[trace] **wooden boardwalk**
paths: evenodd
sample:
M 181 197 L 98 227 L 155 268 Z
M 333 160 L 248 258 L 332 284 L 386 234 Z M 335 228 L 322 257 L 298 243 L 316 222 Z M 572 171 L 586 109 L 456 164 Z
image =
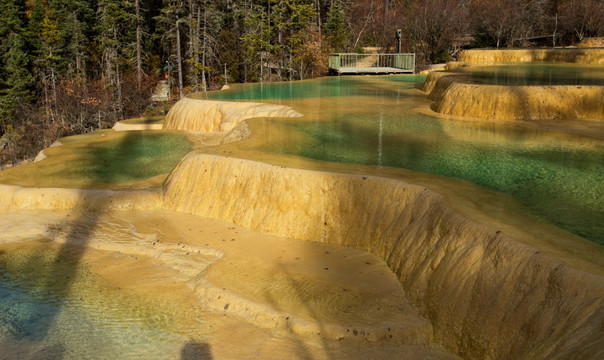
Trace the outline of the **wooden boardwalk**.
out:
M 338 74 L 389 74 L 410 73 L 414 73 L 414 70 L 409 70 L 390 67 L 341 67 L 338 71 L 337 69 Z
M 415 67 L 415 54 L 367 54 L 345 53 L 340 53 L 329 56 L 329 69 L 331 73 L 336 73 L 340 75 L 345 74 L 387 74 L 414 73 Z

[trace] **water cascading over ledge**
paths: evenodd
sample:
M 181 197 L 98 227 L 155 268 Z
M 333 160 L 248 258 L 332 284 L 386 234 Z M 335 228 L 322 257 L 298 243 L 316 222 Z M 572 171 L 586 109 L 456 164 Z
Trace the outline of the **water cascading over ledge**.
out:
M 544 48 L 538 49 L 486 49 L 464 50 L 458 56 L 458 61 L 468 64 L 481 64 L 479 65 L 507 62 L 558 62 L 575 63 L 593 65 L 604 65 L 604 49 L 578 48 L 552 48 L 546 49 Z
M 604 356 L 604 279 L 571 268 L 531 247 L 514 242 L 493 229 L 469 220 L 452 210 L 442 196 L 423 187 L 392 179 L 292 169 L 252 161 L 220 157 L 193 151 L 184 158 L 164 183 L 164 207 L 170 209 L 233 223 L 269 234 L 311 241 L 326 242 L 350 246 L 370 252 L 384 259 L 400 280 L 409 296 L 431 321 L 434 329 L 434 339 L 465 358 L 498 359 L 538 358 L 565 359 L 570 357 L 597 358 Z
M 604 86 L 566 85 L 549 85 L 545 86 L 531 85 L 514 85 L 510 86 L 474 84 L 464 82 L 453 73 L 443 72 L 434 72 L 429 74 L 422 90 L 429 93 L 428 98 L 434 101 L 432 109 L 441 114 L 492 120 L 536 120 L 559 119 L 569 120 L 576 119 L 604 119 Z
M 201 100 L 185 97 L 178 101 L 170 110 L 166 116 L 163 126 L 164 130 L 186 130 L 198 132 L 211 132 L 216 131 L 225 132 L 231 130 L 242 121 L 252 118 L 267 117 L 300 117 L 303 115 L 288 106 L 259 103 L 247 102 L 236 102 L 205 100 Z

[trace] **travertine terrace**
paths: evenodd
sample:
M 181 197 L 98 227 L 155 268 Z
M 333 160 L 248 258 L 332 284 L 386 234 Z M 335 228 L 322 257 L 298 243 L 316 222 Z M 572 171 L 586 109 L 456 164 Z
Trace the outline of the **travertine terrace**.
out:
M 293 108 L 255 103 L 181 100 L 170 112 L 162 128 L 192 132 L 223 132 L 209 142 L 196 144 L 168 175 L 163 174 L 149 181 L 87 189 L 54 187 L 19 186 L 18 181 L 0 186 L 0 226 L 5 235 L 0 241 L 10 254 L 9 247 L 32 238 L 87 249 L 83 258 L 111 284 L 127 287 L 143 297 L 165 296 L 167 307 L 179 307 L 173 327 L 186 329 L 185 336 L 209 340 L 215 359 L 249 357 L 250 351 L 264 358 L 339 358 L 534 359 L 601 358 L 604 354 L 604 268 L 601 247 L 548 224 L 540 223 L 513 212 L 517 205 L 493 206 L 494 201 L 506 202 L 491 191 L 465 182 L 391 168 L 375 176 L 368 167 L 326 164 L 276 155 L 265 155 L 277 164 L 236 156 L 236 142 L 224 147 L 227 142 L 257 136 L 245 118 L 300 116 Z M 434 94 L 447 93 L 455 84 L 450 77 L 435 73 L 424 86 Z M 128 282 L 118 270 L 112 273 L 102 269 L 121 260 L 139 280 Z M 600 117 L 598 103 L 586 101 L 580 117 Z M 108 260 L 106 252 L 129 257 Z M 153 279 L 144 276 L 150 272 L 164 275 Z M 101 296 L 85 293 L 93 300 Z M 473 110 L 462 107 L 464 115 Z
M 567 120 L 585 119 L 601 121 L 604 117 L 604 86 L 584 85 L 516 85 L 510 86 L 491 84 L 479 84 L 468 82 L 459 73 L 444 71 L 430 73 L 423 88 L 434 102 L 432 109 L 441 114 L 489 120 Z M 510 62 L 520 63 L 537 61 L 564 62 L 593 65 L 602 65 L 604 61 L 604 49 L 538 49 L 534 50 L 471 50 L 462 52 L 459 57 L 459 62 L 450 67 L 487 65 L 498 63 L 505 63 L 511 66 Z
M 245 103 L 237 103 L 221 101 L 205 100 L 201 100 L 185 97 L 173 106 L 167 115 L 164 123 L 163 128 L 167 130 L 187 130 L 199 132 L 209 132 L 218 131 L 225 132 L 234 128 L 237 124 L 246 119 L 264 117 L 298 117 L 303 115 L 286 106 L 247 102 Z

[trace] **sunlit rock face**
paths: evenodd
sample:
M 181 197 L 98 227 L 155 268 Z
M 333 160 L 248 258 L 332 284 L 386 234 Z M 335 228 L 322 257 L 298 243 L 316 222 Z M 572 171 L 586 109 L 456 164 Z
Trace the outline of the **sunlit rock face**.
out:
M 468 220 L 452 210 L 441 196 L 422 187 L 391 179 L 290 169 L 251 161 L 220 157 L 195 152 L 188 154 L 166 180 L 164 192 L 164 206 L 169 209 L 222 220 L 270 234 L 313 241 L 341 244 L 368 251 L 384 259 L 400 280 L 409 296 L 430 319 L 434 328 L 434 339 L 464 357 L 485 359 L 550 358 L 564 359 L 570 357 L 598 358 L 604 355 L 604 280 L 573 269 L 531 247 L 511 241 L 497 231 Z
M 107 211 L 112 210 L 155 209 L 161 206 L 161 200 L 159 190 L 134 190 L 124 191 L 102 190 L 89 190 L 58 188 L 36 188 L 5 185 L 0 185 L 0 211 L 7 211 L 19 209 L 77 210 Z
M 462 51 L 458 57 L 458 61 L 470 64 L 485 64 L 503 62 L 534 62 L 538 61 L 578 63 L 593 65 L 604 65 L 604 49 L 566 48 L 560 49 L 515 49 L 493 50 L 470 50 Z
M 433 110 L 442 114 L 494 120 L 530 120 L 553 119 L 604 119 L 604 87 L 598 86 L 509 86 L 466 84 L 445 77 L 438 81 L 429 97 L 436 102 L 431 106 Z
M 505 85 L 473 83 L 458 72 L 432 72 L 428 76 L 422 90 L 429 93 L 428 98 L 434 101 L 432 109 L 441 114 L 491 120 L 540 120 L 551 119 L 562 120 L 585 119 L 604 119 L 604 86 L 594 85 Z
M 200 317 L 186 301 L 179 302 L 183 294 L 195 293 L 193 303 L 204 308 L 200 321 L 212 342 L 213 358 L 232 359 L 250 357 L 232 349 L 258 349 L 276 359 L 301 355 L 310 358 L 371 358 L 370 347 L 381 348 L 385 358 L 451 358 L 446 354 L 440 356 L 426 346 L 436 343 L 467 359 L 604 358 L 604 279 L 601 272 L 582 273 L 572 257 L 552 256 L 533 242 L 518 243 L 507 230 L 467 215 L 470 204 L 444 197 L 428 188 L 391 178 L 333 173 L 338 167 L 330 162 L 328 171 L 302 170 L 194 151 L 184 157 L 162 185 L 124 190 L 86 190 L 0 185 L 0 241 L 23 241 L 29 238 L 51 239 L 58 244 L 79 243 L 89 251 L 109 251 L 131 256 L 132 267 L 144 261 L 153 261 L 153 267 L 139 267 L 137 272 L 150 277 L 137 280 L 146 289 L 151 280 L 187 286 L 179 292 L 154 290 L 144 294 L 168 294 L 186 316 L 176 324 L 199 336 L 201 327 L 187 327 Z M 214 102 L 187 99 L 174 114 L 174 126 L 191 126 L 188 131 L 217 131 L 247 117 L 268 116 L 253 107 L 262 104 Z M 439 136 L 478 140 L 481 132 L 455 132 L 460 127 L 473 125 L 441 122 Z M 457 82 L 442 72 L 424 85 L 444 94 Z M 247 138 L 255 128 L 241 125 L 221 139 L 223 144 Z M 134 134 L 123 134 L 110 146 L 136 150 Z M 116 267 L 113 279 L 131 278 L 132 272 L 115 265 L 115 257 L 99 263 Z M 391 351 L 400 344 L 413 345 L 411 356 L 401 357 Z M 367 262 L 376 256 L 385 261 L 384 270 Z M 101 147 L 92 148 L 89 143 L 78 150 L 102 154 Z M 474 188 L 462 187 L 478 199 L 485 194 Z M 327 346 L 338 346 L 339 357 L 323 351 Z M 267 105 L 278 116 L 290 108 Z M 163 318 L 157 307 L 148 307 L 154 318 Z M 483 134 L 485 142 L 493 142 L 493 134 Z M 548 148 L 561 145 L 549 137 Z M 479 209 L 493 198 L 480 199 Z M 547 235 L 538 234 L 539 241 L 550 241 Z M 169 153 L 175 141 L 165 141 Z M 356 106 L 375 106 L 358 100 Z M 126 172 L 130 166 L 121 166 L 118 172 Z M 391 269 L 397 279 L 387 279 Z M 214 130 L 204 129 L 207 120 Z M 156 158 L 148 163 L 167 162 Z M 311 342 L 318 346 L 303 349 Z M 291 343 L 281 340 L 291 335 Z M 499 208 L 493 216 L 505 213 Z M 165 267 L 166 273 L 154 272 Z
M 578 43 L 577 46 L 582 47 L 604 47 L 604 37 L 591 37 L 589 38 L 585 38 Z
M 175 104 L 168 113 L 164 122 L 163 128 L 174 130 L 186 130 L 198 132 L 228 131 L 234 128 L 237 124 L 246 119 L 264 117 L 299 117 L 303 115 L 287 106 L 247 102 L 235 102 L 200 100 L 185 97 Z

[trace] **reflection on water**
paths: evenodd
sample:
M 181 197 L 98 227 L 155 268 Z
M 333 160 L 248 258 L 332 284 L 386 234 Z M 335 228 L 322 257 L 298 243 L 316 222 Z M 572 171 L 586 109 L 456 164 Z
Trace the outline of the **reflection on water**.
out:
M 282 94 L 280 102 L 287 101 L 294 92 L 300 100 L 293 99 L 287 103 L 308 116 L 294 120 L 266 121 L 272 126 L 284 128 L 305 135 L 281 142 L 273 138 L 264 151 L 299 156 L 326 161 L 397 167 L 467 180 L 514 196 L 538 215 L 563 228 L 596 242 L 604 244 L 604 144 L 599 140 L 559 132 L 530 130 L 507 125 L 485 124 L 446 120 L 417 113 L 413 108 L 426 104 L 426 100 L 409 90 L 415 87 L 416 77 L 397 76 L 393 77 L 377 77 L 333 78 L 297 83 L 266 85 L 248 85 L 227 93 L 230 98 L 252 98 L 260 93 L 277 97 Z M 560 65 L 537 65 L 523 67 L 508 80 L 523 73 L 528 74 L 528 81 L 542 70 L 560 70 Z M 311 100 L 313 96 L 323 96 L 325 88 L 330 89 L 332 98 Z M 578 70 L 573 66 L 567 78 L 577 78 Z M 283 86 L 293 90 L 281 93 Z M 486 71 L 475 76 L 486 76 Z M 211 93 L 212 97 L 222 95 Z

